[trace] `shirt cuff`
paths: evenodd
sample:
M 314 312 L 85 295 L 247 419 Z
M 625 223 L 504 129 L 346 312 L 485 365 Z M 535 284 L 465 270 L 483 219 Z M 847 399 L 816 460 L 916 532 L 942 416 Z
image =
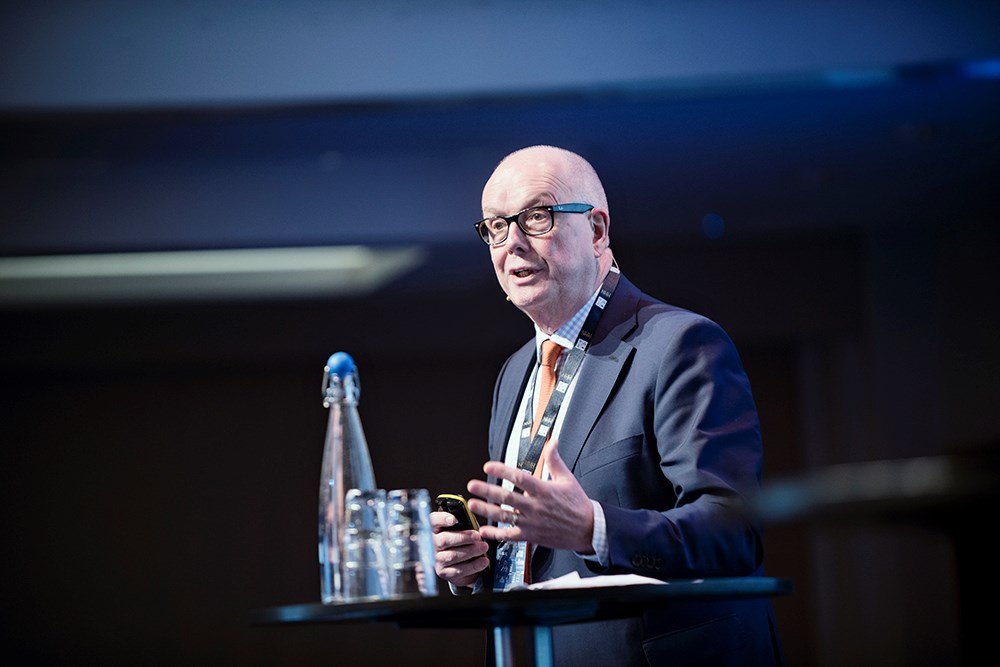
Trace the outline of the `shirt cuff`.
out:
M 585 560 L 598 562 L 602 567 L 607 567 L 608 559 L 608 551 L 606 521 L 602 506 L 597 501 L 591 500 L 593 508 L 594 527 L 593 531 L 592 546 L 595 554 L 581 554 L 577 552 L 578 555 Z

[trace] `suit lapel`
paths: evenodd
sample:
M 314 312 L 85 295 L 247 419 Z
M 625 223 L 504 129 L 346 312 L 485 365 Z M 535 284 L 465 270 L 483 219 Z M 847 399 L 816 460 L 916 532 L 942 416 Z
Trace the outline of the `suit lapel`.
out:
M 641 295 L 638 289 L 622 275 L 614 294 L 606 307 L 579 373 L 575 390 L 562 424 L 559 439 L 559 452 L 569 468 L 574 469 L 583 447 L 634 348 L 627 340 L 637 325 L 637 304 Z M 505 447 L 512 429 L 518 428 L 522 415 L 518 414 L 518 407 L 535 361 L 535 345 L 533 339 L 512 355 L 502 373 L 496 396 L 497 406 L 490 439 L 490 454 L 493 459 L 502 461 Z
M 511 356 L 502 372 L 496 398 L 497 404 L 490 436 L 489 449 L 491 458 L 495 460 L 503 460 L 504 450 L 512 428 L 518 428 L 521 416 L 518 412 L 518 407 L 527 384 L 530 373 L 535 361 L 535 345 L 533 339 Z
M 560 455 L 570 470 L 574 470 L 586 441 L 598 420 L 627 362 L 634 353 L 634 346 L 627 341 L 637 325 L 637 305 L 640 295 L 639 290 L 622 276 L 613 296 L 606 307 L 578 375 L 576 387 L 561 426 L 558 447 Z M 532 550 L 530 566 L 533 572 L 545 567 L 552 556 L 552 549 L 545 547 L 538 547 Z
M 560 430 L 558 449 L 561 456 L 571 470 L 575 468 L 584 445 L 595 425 L 627 361 L 634 352 L 634 347 L 625 340 L 636 327 L 639 290 L 622 276 L 615 292 L 607 306 L 580 370 L 575 389 Z

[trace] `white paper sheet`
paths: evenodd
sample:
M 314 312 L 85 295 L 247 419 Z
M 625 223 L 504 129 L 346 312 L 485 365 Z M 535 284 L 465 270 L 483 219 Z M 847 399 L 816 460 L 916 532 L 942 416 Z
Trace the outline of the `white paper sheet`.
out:
M 607 575 L 592 577 L 580 577 L 577 572 L 572 572 L 557 578 L 537 583 L 526 586 L 531 590 L 543 590 L 573 588 L 594 588 L 614 586 L 622 586 L 642 584 L 668 584 L 664 581 L 632 574 L 618 575 Z

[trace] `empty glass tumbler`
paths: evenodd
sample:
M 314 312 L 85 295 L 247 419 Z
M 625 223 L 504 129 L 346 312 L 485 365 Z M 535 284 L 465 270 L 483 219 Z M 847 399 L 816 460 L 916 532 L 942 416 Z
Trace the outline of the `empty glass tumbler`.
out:
M 345 500 L 342 567 L 342 597 L 344 602 L 391 598 L 390 566 L 386 535 L 386 493 L 384 489 L 370 490 L 351 489 L 347 493 Z
M 388 492 L 387 505 L 389 560 L 390 595 L 397 598 L 406 597 L 433 596 L 437 594 L 437 582 L 434 570 L 434 550 L 430 520 L 431 505 L 428 489 L 396 489 Z

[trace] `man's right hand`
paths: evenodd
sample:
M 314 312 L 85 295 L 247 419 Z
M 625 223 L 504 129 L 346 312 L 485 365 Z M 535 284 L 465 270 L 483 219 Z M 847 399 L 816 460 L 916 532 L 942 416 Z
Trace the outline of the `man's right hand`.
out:
M 430 512 L 435 552 L 435 571 L 439 577 L 450 584 L 460 587 L 471 587 L 489 565 L 487 554 L 489 547 L 477 530 L 452 530 L 457 520 L 450 513 L 438 511 Z

